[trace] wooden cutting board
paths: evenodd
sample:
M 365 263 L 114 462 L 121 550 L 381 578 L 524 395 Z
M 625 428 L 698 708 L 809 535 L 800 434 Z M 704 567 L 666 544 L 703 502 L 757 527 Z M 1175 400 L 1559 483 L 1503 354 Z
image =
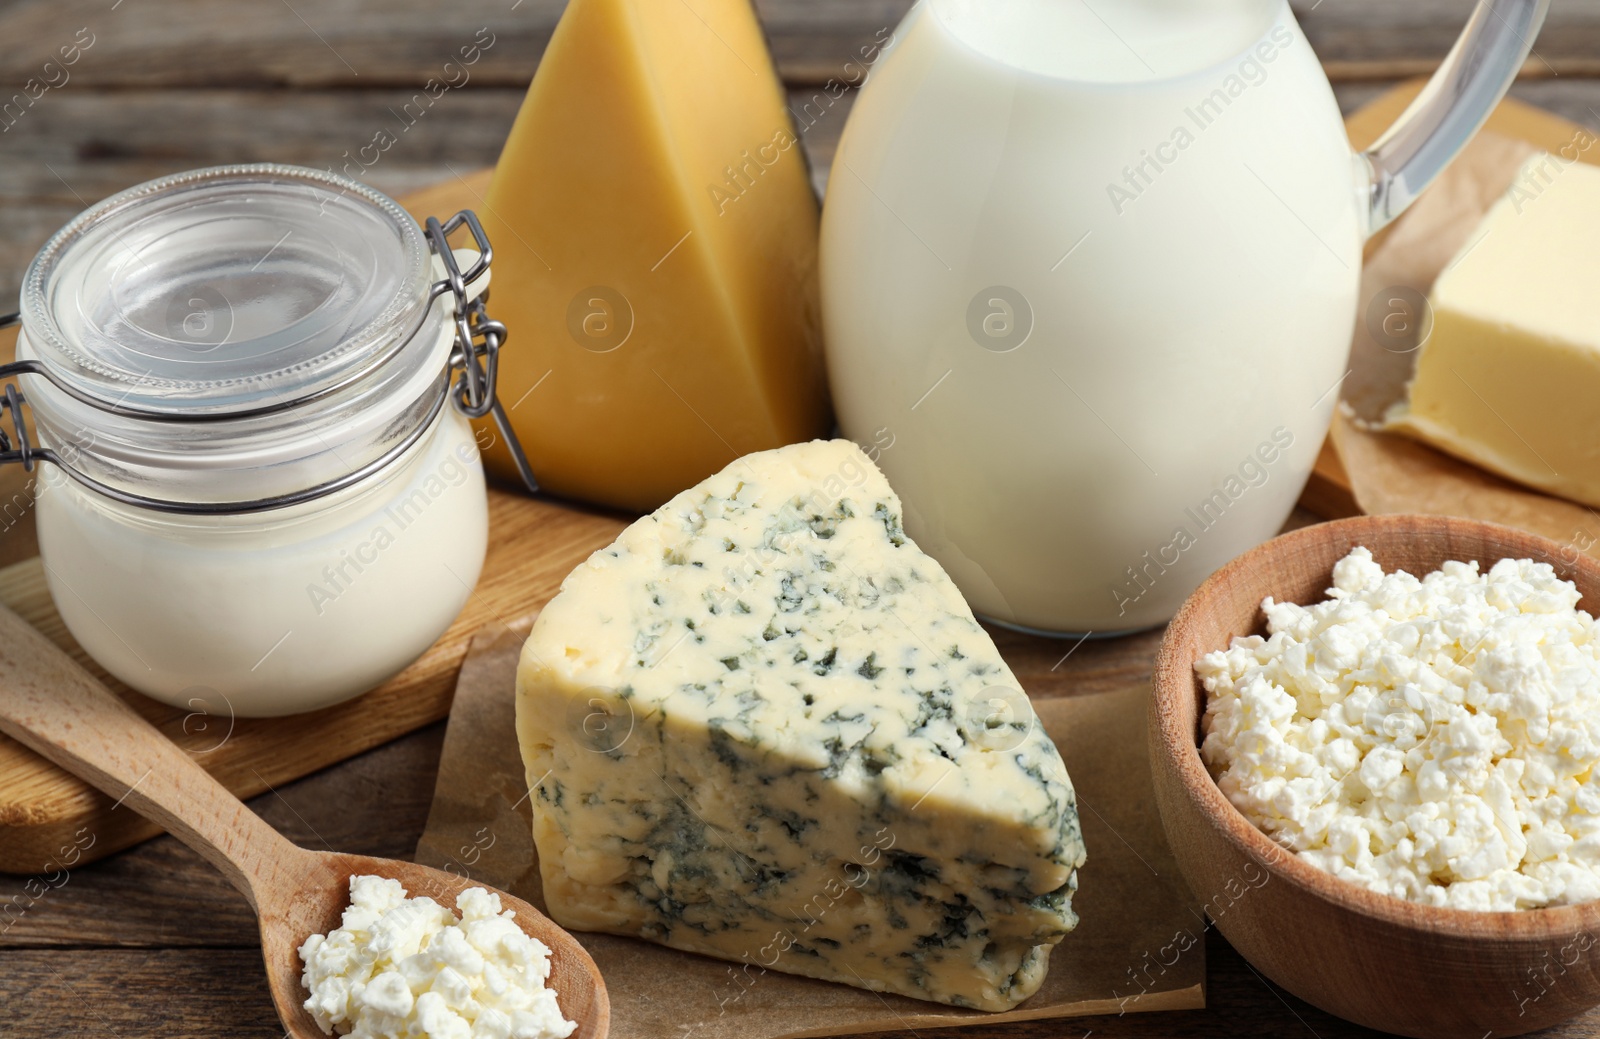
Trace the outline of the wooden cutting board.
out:
M 1524 140 L 1550 152 L 1557 152 L 1585 128 L 1539 108 L 1509 98 L 1503 100 L 1483 128 L 1508 137 Z M 1326 518 L 1341 518 L 1360 514 L 1347 474 L 1333 443 L 1325 441 L 1313 472 L 1301 498 L 1302 506 Z M 1426 80 L 1418 79 L 1399 85 L 1350 116 L 1345 122 L 1353 147 L 1366 148 L 1396 119 L 1421 89 Z M 1384 239 L 1381 232 L 1367 246 L 1368 254 Z
M 490 548 L 477 590 L 454 625 L 420 660 L 382 687 L 345 704 L 310 714 L 278 719 L 237 719 L 162 705 L 127 690 L 91 662 L 66 631 L 48 595 L 34 535 L 28 481 L 16 466 L 0 470 L 0 599 L 90 668 L 240 797 L 253 797 L 447 716 L 456 672 L 473 634 L 485 626 L 510 623 L 539 609 L 557 589 L 562 578 L 592 551 L 612 541 L 629 517 L 537 500 L 506 490 L 490 489 Z M 155 826 L 4 737 L 0 737 L 0 872 L 45 872 L 108 854 L 156 834 Z M 1148 677 L 1159 632 L 1082 645 L 995 631 L 996 641 L 1026 690 L 1035 697 L 1113 688 Z M 1576 126 L 1518 101 L 1505 101 L 1487 123 L 1490 129 L 1553 149 L 1569 140 Z M 1332 446 L 1326 444 L 1301 503 L 1312 512 L 1332 518 L 1357 512 L 1344 471 Z M 419 217 L 481 206 L 490 173 L 484 170 L 401 199 Z M 1420 79 L 1389 92 L 1346 122 L 1354 144 L 1364 148 L 1420 90 Z M 14 335 L 0 332 L 0 358 L 9 359 Z

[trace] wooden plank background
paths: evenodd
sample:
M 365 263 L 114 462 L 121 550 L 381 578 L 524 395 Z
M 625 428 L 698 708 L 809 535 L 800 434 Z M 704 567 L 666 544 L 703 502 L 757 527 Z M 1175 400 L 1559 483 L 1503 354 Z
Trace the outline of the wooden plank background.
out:
M 4 0 L 0 13 L 0 101 L 22 114 L 0 113 L 0 310 L 11 309 L 25 265 L 45 239 L 85 205 L 141 180 L 200 166 L 238 161 L 278 161 L 340 169 L 381 129 L 398 132 L 397 113 L 431 77 L 456 83 L 363 176 L 379 189 L 396 194 L 493 163 L 564 0 Z M 1444 56 L 1473 5 L 1469 0 L 1294 0 L 1293 7 L 1333 78 L 1341 107 L 1350 112 L 1400 78 L 1427 72 Z M 852 80 L 848 64 L 862 46 L 899 21 L 911 0 L 755 0 L 796 109 L 830 79 Z M 1600 123 L 1600 0 L 1558 0 L 1514 95 L 1592 127 Z M 847 94 L 803 136 L 821 184 L 849 105 Z M 29 107 L 11 101 L 31 77 L 54 85 Z M 493 41 L 470 67 L 444 68 L 477 38 Z M 93 39 L 72 65 L 45 67 L 79 39 Z
M 338 168 L 380 129 L 396 130 L 396 112 L 477 38 L 494 41 L 439 100 L 363 176 L 382 190 L 397 194 L 492 163 L 564 2 L 552 0 L 0 0 L 0 311 L 12 309 L 22 270 L 48 235 L 86 205 L 143 179 L 214 163 L 272 160 Z M 47 879 L 0 877 L 0 1036 L 277 1037 L 281 1034 L 260 978 L 253 920 L 243 900 L 189 850 L 164 837 L 87 868 Z M 408 857 L 425 821 L 443 732 L 437 725 L 252 801 L 257 812 L 302 845 Z M 1406 77 L 1428 72 L 1444 56 L 1472 7 L 1472 0 L 1292 0 L 1347 113 Z M 1202 1013 L 1138 1015 L 962 1031 L 970 1039 L 1066 1037 L 1271 1035 L 1328 1039 L 1370 1034 L 1312 1009 L 1263 980 L 1212 931 L 1207 934 L 1210 1009 Z M 796 109 L 832 78 L 850 80 L 850 58 L 909 9 L 910 0 L 755 0 Z M 1559 0 L 1513 95 L 1600 130 L 1600 0 Z M 1061 667 L 1083 686 L 1148 669 L 1156 638 L 1148 634 L 1113 645 L 1086 646 Z M 803 136 L 820 188 L 851 101 L 847 94 Z M 1600 1017 L 1593 1013 L 1549 1034 L 1600 1037 Z M 29 107 L 11 101 L 31 78 L 55 84 Z M 70 67 L 46 66 L 77 42 L 81 52 Z

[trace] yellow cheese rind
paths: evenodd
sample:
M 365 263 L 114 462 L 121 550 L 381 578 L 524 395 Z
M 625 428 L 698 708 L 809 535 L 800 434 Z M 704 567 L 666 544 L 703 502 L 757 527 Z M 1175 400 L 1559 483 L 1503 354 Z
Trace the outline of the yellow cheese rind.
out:
M 1600 320 L 1594 312 L 1594 286 L 1600 283 L 1600 169 L 1542 154 L 1525 163 L 1507 195 L 1498 200 L 1433 287 L 1433 329 L 1420 351 L 1407 400 L 1391 409 L 1383 424 L 1529 487 L 1600 507 Z
M 529 636 L 517 673 L 518 736 L 528 773 L 544 895 L 552 917 L 569 927 L 631 935 L 744 964 L 963 1006 L 1006 1010 L 1032 994 L 1045 976 L 1050 949 L 1077 923 L 1070 904 L 1084 852 L 1072 786 L 1058 752 L 1031 712 L 1014 676 L 943 570 L 903 535 L 899 501 L 873 464 L 849 441 L 818 442 L 748 456 L 639 521 L 570 575 Z
M 479 212 L 496 249 L 492 313 L 510 329 L 500 368 L 500 397 L 544 487 L 557 494 L 636 511 L 650 509 L 742 454 L 820 435 L 829 423 L 816 296 L 818 209 L 803 154 L 749 0 L 572 0 L 553 34 Z M 490 471 L 512 479 L 509 455 L 486 427 Z

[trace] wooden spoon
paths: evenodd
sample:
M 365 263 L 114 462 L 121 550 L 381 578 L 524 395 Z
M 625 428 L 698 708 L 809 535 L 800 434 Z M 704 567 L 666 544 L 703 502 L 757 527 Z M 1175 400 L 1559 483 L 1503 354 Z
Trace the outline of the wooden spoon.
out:
M 272 997 L 284 1026 L 295 1039 L 322 1039 L 323 1033 L 305 1009 L 298 948 L 309 935 L 337 928 L 347 901 L 350 876 L 368 873 L 398 880 L 412 896 L 426 895 L 454 909 L 459 892 L 477 883 L 455 874 L 401 861 L 302 849 L 281 836 L 116 695 L 14 613 L 0 605 L 0 730 L 165 828 L 221 871 L 248 901 L 259 917 L 264 958 Z M 497 892 L 524 930 L 553 950 L 550 984 L 566 1017 L 579 1023 L 573 1039 L 604 1039 L 609 1030 L 609 1004 L 605 984 L 588 953 L 567 933 L 525 901 Z

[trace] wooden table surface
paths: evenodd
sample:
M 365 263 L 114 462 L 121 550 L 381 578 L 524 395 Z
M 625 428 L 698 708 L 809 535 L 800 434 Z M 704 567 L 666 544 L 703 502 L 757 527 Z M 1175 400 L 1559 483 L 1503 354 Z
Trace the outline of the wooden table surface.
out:
M 492 164 L 564 0 L 0 0 L 0 301 L 9 310 L 27 261 L 49 234 L 85 206 L 119 189 L 156 176 L 209 164 L 269 160 L 356 171 L 380 190 L 398 193 Z M 281 1034 L 262 980 L 253 919 L 244 900 L 194 854 L 166 836 L 91 866 L 43 880 L 0 875 L 0 1037 L 275 1037 Z M 444 728 L 434 726 L 252 801 L 255 810 L 302 845 L 409 857 L 426 818 Z M 1428 72 L 1446 52 L 1473 3 L 1469 0 L 1296 0 L 1293 4 L 1348 113 L 1402 78 Z M 973 1039 L 1061 1036 L 1353 1036 L 1359 1030 L 1297 1001 L 1260 977 L 1214 931 L 1208 934 L 1208 1010 L 969 1029 Z M 860 46 L 900 19 L 911 0 L 755 0 L 796 108 L 823 90 Z M 1600 0 L 1558 0 L 1513 95 L 1600 130 Z M 1104 674 L 1149 670 L 1157 638 L 1147 635 L 1083 647 L 1068 665 L 1087 685 Z M 456 83 L 369 169 L 353 158 L 433 76 Z M 802 135 L 821 188 L 851 99 L 846 94 Z M 1600 1037 L 1599 1011 L 1546 1034 Z M 466 70 L 444 68 L 474 38 L 492 41 Z M 14 100 L 31 78 L 51 86 L 29 106 Z M 75 44 L 79 58 L 65 69 L 45 64 Z

